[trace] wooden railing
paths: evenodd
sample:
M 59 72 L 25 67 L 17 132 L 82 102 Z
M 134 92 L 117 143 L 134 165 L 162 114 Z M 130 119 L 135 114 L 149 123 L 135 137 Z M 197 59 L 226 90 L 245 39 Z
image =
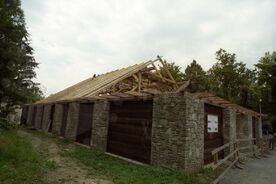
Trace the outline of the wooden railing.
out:
M 247 139 L 237 139 L 236 141 L 225 144 L 222 146 L 217 148 L 212 151 L 212 155 L 214 156 L 214 162 L 212 166 L 212 168 L 214 171 L 216 179 L 213 182 L 213 184 L 217 184 L 229 170 L 231 168 L 234 166 L 241 168 L 236 165 L 238 161 L 239 162 L 241 163 L 240 160 L 240 150 L 248 149 L 252 151 L 253 155 L 255 155 L 254 141 L 257 140 L 254 138 L 251 138 Z M 238 143 L 242 143 L 240 142 L 250 142 L 249 146 L 242 147 L 238 147 Z M 219 172 L 220 167 L 228 162 L 230 161 L 230 165 L 229 163 L 222 173 Z M 219 159 L 219 155 L 222 150 L 224 154 L 229 153 L 221 159 Z

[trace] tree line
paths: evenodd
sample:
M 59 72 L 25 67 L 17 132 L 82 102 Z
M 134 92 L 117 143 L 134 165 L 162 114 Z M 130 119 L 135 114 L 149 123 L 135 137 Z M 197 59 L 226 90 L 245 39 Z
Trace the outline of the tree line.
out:
M 0 0 L 0 120 L 5 118 L 15 110 L 20 105 L 33 102 L 41 98 L 43 94 L 42 93 L 39 87 L 39 84 L 34 82 L 33 79 L 37 76 L 34 70 L 38 65 L 33 55 L 33 49 L 30 45 L 30 40 L 29 35 L 26 29 L 24 14 L 21 8 L 21 4 L 20 0 Z
M 205 71 L 198 62 L 194 60 L 182 71 L 180 66 L 172 62 L 167 62 L 168 68 L 177 82 L 191 80 L 190 92 L 206 91 L 248 108 L 250 108 L 258 112 L 261 104 L 262 112 L 268 115 L 268 121 L 276 124 L 276 52 L 266 52 L 256 63 L 252 69 L 248 68 L 245 63 L 236 60 L 236 54 L 230 53 L 223 49 L 219 49 L 215 54 L 215 64 L 209 69 Z M 160 70 L 166 75 L 165 71 Z

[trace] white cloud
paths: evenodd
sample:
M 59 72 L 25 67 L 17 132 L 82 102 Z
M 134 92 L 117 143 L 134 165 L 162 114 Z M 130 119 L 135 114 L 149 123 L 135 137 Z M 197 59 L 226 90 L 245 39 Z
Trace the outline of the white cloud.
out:
M 102 73 L 135 63 L 155 58 L 158 53 L 170 61 L 173 61 L 181 65 L 183 69 L 195 58 L 207 70 L 215 61 L 214 53 L 220 48 L 224 48 L 230 52 L 235 52 L 238 58 L 251 67 L 265 52 L 275 50 L 276 46 L 276 39 L 275 35 L 276 27 L 274 23 L 276 3 L 274 0 L 259 1 L 255 0 L 231 1 L 193 1 L 189 0 L 181 1 L 158 0 L 153 1 L 139 0 L 130 1 L 124 0 L 84 0 L 80 1 L 74 0 L 49 0 L 45 1 L 29 0 L 22 0 L 28 29 L 31 35 L 32 43 L 37 61 L 41 63 L 37 73 L 37 81 L 47 88 L 47 95 L 56 92 L 81 80 L 91 76 L 95 73 Z

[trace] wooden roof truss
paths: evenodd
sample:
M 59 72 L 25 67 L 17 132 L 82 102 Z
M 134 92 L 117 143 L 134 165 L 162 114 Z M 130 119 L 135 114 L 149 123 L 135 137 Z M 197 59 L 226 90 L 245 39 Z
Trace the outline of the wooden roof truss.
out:
M 168 67 L 165 61 L 158 55 L 157 59 L 138 64 L 125 68 L 111 72 L 98 76 L 95 78 L 90 78 L 68 88 L 36 103 L 46 103 L 61 102 L 87 99 L 94 100 L 103 100 L 124 98 L 137 97 L 147 97 L 151 95 L 160 93 L 165 92 L 173 92 L 178 91 L 179 85 L 174 79 L 169 71 Z M 166 72 L 168 77 L 163 76 L 160 71 L 162 66 Z M 186 86 L 180 86 L 181 90 L 184 90 L 188 85 L 185 83 Z M 159 62 L 160 65 L 155 64 Z
M 226 100 L 222 98 L 206 92 L 199 92 L 194 94 L 196 97 L 202 100 L 207 103 L 211 104 L 225 108 L 232 108 L 236 109 L 238 113 L 247 114 L 249 114 L 253 116 L 260 116 L 260 114 L 252 110 L 241 106 L 232 102 Z

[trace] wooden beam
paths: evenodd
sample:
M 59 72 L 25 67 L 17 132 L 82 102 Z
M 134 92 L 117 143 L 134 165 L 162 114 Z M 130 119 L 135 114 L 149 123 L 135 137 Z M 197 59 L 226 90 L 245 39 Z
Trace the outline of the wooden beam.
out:
M 132 77 L 136 80 L 134 81 L 138 81 L 139 80 L 137 76 L 135 75 L 137 74 L 133 74 Z
M 119 97 L 124 98 L 128 98 L 133 96 L 125 93 L 119 93 L 115 92 L 117 93 L 113 93 L 110 95 Z
M 187 81 L 183 84 L 183 85 L 178 88 L 176 92 L 178 93 L 186 89 L 190 84 L 190 80 L 189 80 Z
M 160 72 L 157 68 L 155 64 L 153 62 L 152 65 L 155 69 L 158 76 L 162 78 L 163 78 Z
M 141 91 L 141 87 L 142 77 L 142 75 L 140 71 L 138 74 L 138 93 L 142 92 Z
M 169 77 L 173 82 L 174 80 L 174 82 L 176 86 L 177 88 L 178 86 L 178 85 L 175 80 L 172 76 L 167 66 L 166 62 L 164 62 L 160 56 L 157 56 L 157 57 L 162 64 Z
M 158 75 L 154 73 L 149 72 L 147 73 L 143 73 L 151 76 L 152 76 L 160 80 L 161 81 L 167 83 L 165 82 L 175 85 L 175 83 L 169 79 L 161 77 Z
M 154 89 L 145 89 L 140 92 L 156 95 L 154 94 L 161 94 L 161 91 Z
M 148 72 L 153 70 L 155 68 L 153 67 L 148 67 L 150 68 L 146 68 L 139 70 L 142 72 Z
M 121 97 L 111 95 L 107 95 L 105 94 L 100 96 L 103 98 L 112 99 L 116 99 Z
M 130 95 L 139 97 L 140 96 L 144 96 L 142 94 L 134 91 L 129 91 L 125 92 L 125 93 Z

